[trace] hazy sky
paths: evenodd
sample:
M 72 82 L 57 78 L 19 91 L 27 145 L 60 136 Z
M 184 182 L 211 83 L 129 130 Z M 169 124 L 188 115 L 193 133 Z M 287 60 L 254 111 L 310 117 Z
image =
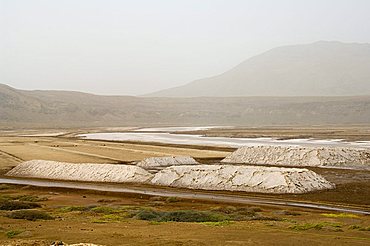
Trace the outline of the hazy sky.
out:
M 370 0 L 127 0 L 0 0 L 0 82 L 17 88 L 28 89 L 53 89 L 76 90 L 104 94 L 138 95 L 186 83 L 196 79 L 219 74 L 233 67 L 249 57 L 277 46 L 313 42 L 321 40 L 333 40 L 347 42 L 370 42 Z

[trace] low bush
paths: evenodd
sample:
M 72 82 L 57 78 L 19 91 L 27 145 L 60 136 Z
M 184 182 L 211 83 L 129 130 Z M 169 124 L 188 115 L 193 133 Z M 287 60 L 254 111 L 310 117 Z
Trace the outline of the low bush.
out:
M 311 230 L 309 229 L 321 230 L 324 226 L 323 224 L 317 223 L 307 223 L 303 224 L 300 224 L 291 226 L 290 229 L 292 229 L 298 231 Z
M 169 197 L 167 198 L 166 199 L 167 204 L 168 203 L 173 203 L 178 202 L 181 200 L 179 198 L 175 197 Z
M 370 226 L 366 227 L 362 227 L 358 225 L 351 225 L 350 224 L 349 229 L 354 230 L 356 229 L 360 231 L 370 231 Z
M 17 201 L 7 200 L 0 200 L 0 210 L 5 210 L 10 211 L 14 210 L 29 209 L 37 208 L 41 207 L 41 205 L 36 203 L 30 202 Z
M 18 219 L 23 219 L 32 221 L 41 220 L 50 220 L 54 218 L 47 213 L 42 211 L 34 210 L 20 210 L 18 211 L 14 211 L 8 215 L 9 218 Z
M 14 197 L 14 200 L 24 201 L 33 202 L 37 202 L 46 201 L 49 199 L 46 197 L 41 197 L 30 195 L 20 195 L 22 196 L 18 196 Z
M 89 207 L 77 206 L 68 206 L 60 208 L 60 211 L 63 212 L 67 212 L 82 211 L 89 211 L 90 209 Z
M 204 211 L 185 210 L 175 211 L 170 211 L 166 212 L 150 210 L 142 210 L 136 214 L 136 218 L 141 220 L 145 220 L 163 222 L 171 221 L 180 222 L 215 222 L 226 221 L 230 219 L 228 216 L 219 213 Z
M 17 235 L 23 232 L 22 230 L 10 230 L 12 231 L 8 231 L 7 230 L 6 235 L 8 238 L 13 238 Z
M 297 231 L 308 230 L 312 229 L 319 230 L 323 229 L 324 227 L 334 228 L 338 231 L 340 231 L 337 229 L 341 228 L 341 224 L 328 222 L 321 222 L 319 223 L 308 223 L 295 225 L 290 227 L 290 229 L 297 230 Z

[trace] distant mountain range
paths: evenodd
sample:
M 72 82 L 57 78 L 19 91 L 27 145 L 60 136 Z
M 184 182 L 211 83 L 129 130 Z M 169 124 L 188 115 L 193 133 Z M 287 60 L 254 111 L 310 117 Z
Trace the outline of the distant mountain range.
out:
M 257 96 L 338 96 L 361 95 L 370 95 L 370 44 L 345 43 L 320 41 L 310 44 L 278 47 L 249 59 L 232 69 L 220 75 L 208 78 L 197 80 L 183 86 L 168 89 L 145 95 L 152 97 L 197 97 L 201 96 L 216 97 Z
M 0 128 L 35 127 L 88 127 L 92 126 L 175 125 L 230 125 L 253 126 L 286 125 L 339 124 L 370 124 L 370 96 L 344 97 L 225 97 L 169 98 L 159 98 L 116 96 L 100 96 L 78 92 L 58 91 L 30 91 L 18 90 L 0 83 Z

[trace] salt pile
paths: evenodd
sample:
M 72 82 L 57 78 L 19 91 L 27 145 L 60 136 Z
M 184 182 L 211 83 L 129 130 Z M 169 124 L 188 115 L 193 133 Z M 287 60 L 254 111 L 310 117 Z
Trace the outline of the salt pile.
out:
M 101 182 L 127 182 L 140 183 L 149 181 L 154 176 L 140 167 L 131 165 L 97 164 L 83 163 L 77 164 L 57 162 L 53 161 L 34 160 L 21 163 L 15 167 L 6 174 L 8 176 L 49 179 L 82 181 Z
M 195 165 L 200 164 L 190 156 L 172 156 L 170 157 L 155 157 L 147 158 L 137 164 L 137 166 L 139 166 L 143 168 L 164 167 L 168 166 L 187 165 Z
M 349 167 L 353 166 L 360 167 L 370 167 L 370 150 L 362 149 L 339 147 L 305 147 L 283 146 L 256 146 L 252 147 L 242 147 L 228 156 L 220 162 L 227 163 L 244 163 L 266 165 L 306 166 L 320 166 L 343 167 Z
M 273 193 L 304 193 L 318 190 L 331 189 L 336 186 L 329 182 L 321 176 L 312 171 L 306 169 L 250 166 L 216 165 L 198 165 L 194 166 L 174 166 L 166 168 L 156 174 L 150 183 L 157 185 L 194 189 L 213 190 L 243 191 L 248 192 Z

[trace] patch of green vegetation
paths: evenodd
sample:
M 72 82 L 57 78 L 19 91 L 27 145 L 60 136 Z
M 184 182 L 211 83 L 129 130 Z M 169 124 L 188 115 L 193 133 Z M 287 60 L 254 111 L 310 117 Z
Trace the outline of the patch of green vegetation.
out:
M 359 216 L 354 214 L 342 213 L 337 214 L 329 213 L 325 213 L 321 214 L 322 216 L 330 218 L 359 218 Z
M 149 221 L 149 223 L 147 224 L 152 225 L 160 225 L 161 223 L 162 222 L 154 221 Z
M 225 221 L 230 219 L 229 217 L 220 213 L 205 211 L 186 210 L 172 211 L 165 212 L 161 211 L 147 210 L 140 210 L 135 216 L 136 219 L 144 220 L 162 222 L 172 221 L 177 222 L 214 222 Z
M 7 200 L 0 200 L 0 210 L 5 210 L 10 211 L 14 210 L 29 209 L 37 208 L 41 207 L 41 205 L 36 203 L 30 202 L 17 201 Z
M 96 202 L 101 203 L 111 203 L 116 202 L 119 200 L 107 199 L 101 199 Z
M 102 206 L 99 206 L 92 208 L 90 211 L 97 213 L 110 214 L 122 212 L 122 209 L 118 207 L 110 207 Z
M 370 231 L 370 226 L 366 227 L 363 227 L 359 228 L 359 231 Z
M 154 210 L 150 208 L 136 208 L 127 210 L 127 218 L 135 218 L 140 220 L 144 220 L 162 222 L 172 221 L 175 222 L 214 222 L 237 221 L 264 220 L 267 221 L 281 221 L 281 218 L 270 217 L 266 217 L 261 215 L 256 212 L 261 210 L 260 208 L 242 207 L 237 208 L 232 206 L 228 206 L 224 207 L 218 207 L 208 211 L 189 210 L 169 211 L 164 211 Z
M 370 226 L 366 227 L 364 227 L 357 225 L 350 225 L 348 228 L 352 230 L 366 231 L 370 231 Z
M 258 216 L 257 216 L 254 217 L 250 219 L 253 220 L 267 221 L 283 221 L 283 219 L 275 217 Z
M 301 231 L 313 229 L 317 230 L 321 230 L 325 228 L 326 227 L 336 228 L 337 231 L 342 227 L 341 224 L 335 223 L 325 222 L 322 222 L 318 223 L 310 223 L 300 224 L 294 225 L 288 228 L 298 231 Z
M 0 184 L 0 190 L 4 190 L 13 189 L 14 187 L 14 186 L 6 184 Z
M 22 196 L 18 196 L 14 197 L 14 200 L 24 201 L 33 202 L 37 202 L 46 201 L 49 199 L 46 197 L 41 197 L 30 195 L 20 195 Z
M 230 225 L 234 222 L 228 221 L 221 221 L 219 222 L 201 222 L 199 223 L 205 225 L 210 226 L 225 226 Z
M 166 197 L 166 202 L 169 203 L 175 203 L 180 201 L 180 199 L 176 197 L 168 197 L 167 199 Z
M 67 207 L 63 207 L 59 209 L 61 213 L 62 212 L 64 213 L 69 212 L 80 211 L 80 212 L 84 211 L 88 211 L 91 210 L 87 207 L 81 206 L 65 206 Z
M 23 232 L 22 230 L 11 230 L 6 232 L 6 236 L 9 238 L 13 238 Z
M 291 226 L 290 229 L 292 229 L 298 231 L 311 230 L 309 229 L 321 230 L 324 226 L 323 224 L 319 223 L 307 223 L 303 224 L 300 224 Z
M 18 211 L 14 211 L 8 215 L 9 218 L 18 219 L 23 219 L 32 221 L 41 220 L 50 220 L 54 218 L 47 213 L 42 211 L 34 210 L 20 210 Z
M 349 229 L 353 230 L 363 228 L 361 226 L 357 225 L 351 225 L 350 224 Z

